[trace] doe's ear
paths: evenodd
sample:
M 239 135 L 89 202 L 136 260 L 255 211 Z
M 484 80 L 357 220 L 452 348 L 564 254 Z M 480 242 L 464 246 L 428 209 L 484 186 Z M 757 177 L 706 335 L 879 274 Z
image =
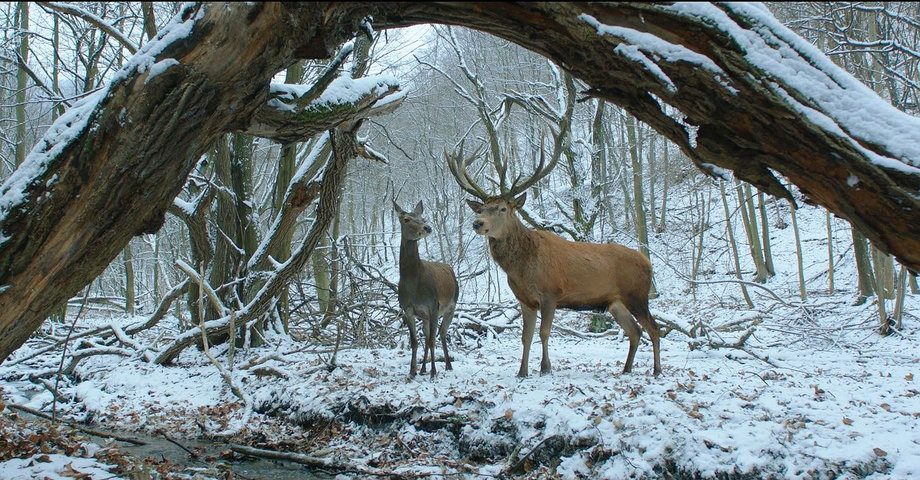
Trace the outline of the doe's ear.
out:
M 514 207 L 519 209 L 520 208 L 525 204 L 527 195 L 526 192 L 521 194 L 521 195 L 514 199 L 513 203 Z
M 480 202 L 468 199 L 466 201 L 469 207 L 477 214 L 481 212 L 484 206 L 484 204 Z
M 392 203 L 395 211 L 400 214 L 404 214 L 406 212 L 396 203 L 395 199 L 391 201 L 393 202 Z
M 415 207 L 413 213 L 415 215 L 420 215 L 422 214 L 424 209 L 421 199 Z

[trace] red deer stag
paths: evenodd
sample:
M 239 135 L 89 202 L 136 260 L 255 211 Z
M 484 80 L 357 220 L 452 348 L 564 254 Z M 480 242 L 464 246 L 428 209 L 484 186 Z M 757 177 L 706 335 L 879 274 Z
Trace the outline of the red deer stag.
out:
M 647 308 L 651 281 L 651 264 L 645 256 L 634 250 L 618 244 L 596 244 L 570 241 L 548 231 L 528 229 L 515 214 L 525 203 L 527 190 L 550 172 L 559 159 L 558 148 L 550 162 L 546 164 L 541 141 L 541 156 L 535 174 L 522 182 L 519 177 L 509 189 L 501 182 L 501 195 L 491 197 L 468 175 L 467 167 L 477 155 L 464 159 L 461 145 L 459 154 L 445 154 L 449 168 L 461 188 L 482 201 L 466 200 L 476 215 L 473 228 L 477 234 L 487 237 L 490 254 L 507 275 L 509 285 L 520 304 L 524 321 L 522 337 L 523 351 L 518 377 L 528 376 L 528 362 L 538 310 L 541 316 L 540 335 L 542 346 L 541 375 L 551 372 L 548 342 L 555 310 L 561 308 L 583 311 L 610 312 L 629 338 L 630 344 L 623 372 L 630 372 L 641 335 L 639 324 L 647 331 L 653 345 L 655 377 L 661 373 L 659 338 L 661 331 Z
M 447 264 L 421 260 L 419 254 L 419 241 L 431 233 L 432 229 L 422 215 L 424 207 L 420 200 L 412 212 L 405 212 L 393 199 L 393 206 L 398 215 L 401 228 L 401 239 L 399 265 L 400 278 L 398 286 L 398 297 L 404 320 L 409 330 L 412 353 L 410 369 L 410 377 L 416 377 L 417 352 L 418 340 L 417 336 L 416 317 L 422 319 L 425 342 L 421 373 L 425 374 L 428 355 L 431 355 L 431 378 L 436 377 L 435 356 L 435 334 L 439 332 L 444 354 L 446 370 L 453 370 L 448 352 L 446 335 L 454 314 L 459 292 L 458 284 L 453 269 Z M 444 317 L 439 329 L 437 321 L 440 317 Z

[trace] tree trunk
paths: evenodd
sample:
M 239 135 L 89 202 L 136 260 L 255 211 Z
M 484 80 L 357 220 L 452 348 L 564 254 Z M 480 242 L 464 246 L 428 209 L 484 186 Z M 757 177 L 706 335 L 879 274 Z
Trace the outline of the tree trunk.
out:
M 21 65 L 17 72 L 16 95 L 16 136 L 15 163 L 18 167 L 25 159 L 29 144 L 26 135 L 26 108 L 28 81 L 27 72 Z M 22 65 L 28 65 L 29 43 L 29 8 L 30 2 L 17 2 L 17 20 L 16 24 L 20 38 L 18 53 Z
M 148 41 L 153 40 L 157 33 L 157 29 L 153 9 L 153 2 L 141 2 L 141 6 L 143 17 L 144 30 L 147 36 Z
M 289 118 L 267 108 L 270 78 L 300 58 L 325 58 L 369 16 L 377 29 L 436 22 L 462 25 L 499 36 L 548 57 L 591 86 L 588 94 L 616 103 L 675 142 L 694 163 L 711 174 L 725 167 L 770 195 L 792 198 L 771 172 L 784 176 L 815 202 L 846 219 L 914 271 L 920 270 L 920 160 L 913 152 L 898 152 L 913 128 L 871 128 L 879 119 L 841 114 L 824 101 L 856 93 L 872 101 L 873 111 L 896 126 L 914 125 L 917 121 L 871 96 L 819 53 L 800 46 L 794 36 L 760 9 L 744 4 L 720 4 L 690 12 L 668 4 L 470 3 L 280 3 L 185 4 L 172 24 L 176 34 L 153 51 L 152 63 L 175 58 L 178 62 L 155 76 L 134 59 L 104 90 L 57 120 L 20 169 L 4 183 L 0 219 L 5 240 L 0 250 L 0 360 L 4 359 L 28 338 L 49 312 L 100 274 L 134 235 L 156 231 L 196 160 L 220 135 L 258 125 L 259 135 L 269 138 L 282 129 L 276 123 L 259 122 L 260 115 Z M 670 55 L 644 55 L 645 64 L 615 48 L 629 43 L 604 25 L 639 29 L 712 62 L 722 73 Z M 803 90 L 779 68 L 751 64 L 751 49 L 763 50 L 758 58 L 774 58 L 801 73 L 828 79 L 818 96 Z M 297 135 L 320 132 L 360 114 L 349 110 L 344 118 L 298 119 Z M 667 114 L 656 98 L 686 116 L 683 125 Z M 684 124 L 697 126 L 693 143 Z M 812 110 L 824 115 L 819 123 L 806 113 Z
M 659 222 L 656 228 L 656 233 L 663 233 L 666 229 L 667 205 L 669 186 L 670 182 L 669 165 L 669 146 L 666 140 L 663 144 L 662 155 L 663 153 L 663 162 L 661 171 L 663 182 L 662 204 L 660 209 Z
M 741 271 L 740 259 L 731 219 L 731 213 L 728 204 L 727 195 L 723 180 L 720 184 L 720 190 L 725 216 L 727 238 L 732 254 L 732 258 L 734 263 L 735 275 L 737 279 L 743 281 L 743 277 Z M 740 283 L 742 294 L 745 301 L 749 308 L 754 308 L 754 304 L 744 283 Z
M 865 237 L 853 226 L 851 226 L 853 241 L 854 254 L 856 262 L 857 271 L 858 291 L 857 304 L 862 304 L 869 297 L 875 294 L 874 283 L 875 285 L 874 275 L 872 271 L 872 265 L 869 258 L 869 252 Z
M 793 230 L 796 247 L 797 270 L 798 276 L 799 295 L 801 300 L 803 301 L 807 300 L 807 292 L 804 275 L 803 254 L 801 244 L 800 235 L 797 223 L 796 214 L 796 209 L 793 204 L 790 209 Z
M 741 214 L 743 228 L 745 232 L 749 247 L 750 254 L 755 267 L 755 276 L 754 281 L 758 283 L 765 283 L 767 274 L 758 232 L 756 224 L 756 216 L 753 215 L 753 209 L 751 205 L 750 192 L 749 188 L 745 190 L 740 182 L 736 178 L 735 183 L 736 194 L 738 201 L 738 207 Z
M 135 277 L 133 259 L 133 252 L 130 243 L 123 249 L 123 260 L 125 272 L 125 314 L 132 317 L 135 313 Z
M 283 207 L 284 195 L 293 177 L 296 166 L 295 161 L 299 143 L 287 143 L 282 145 L 279 161 L 278 171 L 273 192 L 273 218 L 280 217 Z M 270 254 L 274 258 L 281 263 L 290 257 L 292 249 L 293 228 L 289 228 L 279 234 L 281 238 L 276 246 Z M 285 332 L 289 332 L 289 322 L 290 316 L 288 291 L 284 290 L 278 300 L 278 313 Z M 290 84 L 299 84 L 303 81 L 304 69 L 304 62 L 297 62 L 287 69 L 285 83 Z
M 771 241 L 770 237 L 768 216 L 766 210 L 764 196 L 763 192 L 758 191 L 757 195 L 758 199 L 758 205 L 762 228 L 762 239 L 763 249 L 766 271 L 769 276 L 775 276 L 775 270 L 772 255 Z
M 879 334 L 886 337 L 890 332 L 890 328 L 886 304 L 887 295 L 885 293 L 884 279 L 886 272 L 885 265 L 884 253 L 873 246 L 871 247 L 873 263 L 875 270 L 875 287 L 877 303 L 877 309 L 879 320 Z
M 632 161 L 633 177 L 633 194 L 635 209 L 636 229 L 639 242 L 639 251 L 651 261 L 651 257 L 649 249 L 648 230 L 648 224 L 645 213 L 645 206 L 643 186 L 643 172 L 641 158 L 639 152 L 639 136 L 637 135 L 638 125 L 633 117 L 627 116 L 626 129 L 630 144 L 629 152 Z M 649 298 L 657 298 L 657 293 L 653 276 Z
M 832 225 L 832 220 L 830 212 L 826 210 L 826 224 L 828 248 L 828 293 L 832 295 L 835 291 L 834 280 L 835 263 L 834 258 L 834 239 Z

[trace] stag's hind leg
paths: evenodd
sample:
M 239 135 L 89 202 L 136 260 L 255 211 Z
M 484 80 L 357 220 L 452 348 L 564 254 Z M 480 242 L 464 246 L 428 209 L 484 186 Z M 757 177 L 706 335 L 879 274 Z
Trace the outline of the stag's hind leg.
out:
M 635 354 L 638 348 L 641 334 L 639 326 L 633 318 L 633 316 L 623 303 L 618 301 L 611 304 L 608 310 L 629 338 L 630 345 L 624 368 L 623 373 L 628 373 L 631 371 Z
M 549 356 L 548 343 L 549 339 L 556 306 L 555 303 L 545 302 L 541 307 L 541 313 L 540 336 L 542 348 L 541 375 L 545 375 L 551 373 L 551 364 Z
M 445 312 L 439 331 L 442 346 L 444 353 L 445 365 L 445 369 L 449 371 L 452 370 L 451 360 L 448 352 L 447 337 L 447 333 L 453 317 L 455 309 L 455 307 L 452 307 Z
M 648 334 L 653 346 L 654 366 L 653 372 L 656 377 L 661 374 L 662 370 L 660 360 L 660 329 L 655 319 L 650 315 L 647 304 L 636 308 L 636 316 L 641 326 L 645 329 Z

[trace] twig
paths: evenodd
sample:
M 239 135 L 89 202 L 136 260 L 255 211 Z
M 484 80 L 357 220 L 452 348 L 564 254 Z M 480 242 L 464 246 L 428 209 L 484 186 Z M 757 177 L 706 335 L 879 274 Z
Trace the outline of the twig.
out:
M 546 437 L 534 446 L 531 450 L 512 465 L 508 466 L 503 473 L 506 474 L 520 469 L 524 466 L 524 462 L 541 446 L 548 441 L 552 439 L 561 438 L 561 436 L 554 434 Z
M 63 344 L 63 348 L 57 374 L 54 385 L 54 392 L 59 392 L 58 388 L 67 351 L 67 347 L 76 324 L 86 305 L 92 285 L 91 283 L 87 288 L 84 297 L 83 303 L 75 316 Z M 54 395 L 52 410 L 52 420 L 55 421 L 57 414 L 57 402 L 58 396 Z

